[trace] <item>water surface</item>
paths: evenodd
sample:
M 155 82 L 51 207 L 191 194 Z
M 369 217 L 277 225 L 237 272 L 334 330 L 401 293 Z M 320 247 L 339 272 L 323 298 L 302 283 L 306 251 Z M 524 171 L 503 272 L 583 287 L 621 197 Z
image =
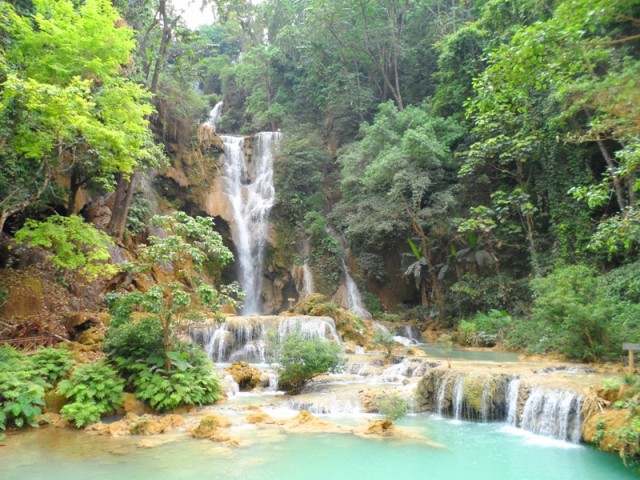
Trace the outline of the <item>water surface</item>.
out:
M 194 440 L 184 435 L 172 443 L 152 448 L 140 448 L 134 445 L 144 437 L 109 438 L 93 436 L 68 430 L 49 429 L 9 437 L 7 446 L 0 448 L 0 479 L 5 480 L 119 480 L 166 479 L 203 480 L 207 479 L 280 480 L 382 480 L 419 479 L 439 480 L 460 479 L 488 480 L 570 480 L 637 479 L 637 475 L 624 467 L 617 456 L 600 452 L 586 446 L 576 445 L 529 434 L 501 423 L 484 423 L 458 422 L 421 414 L 404 418 L 397 423 L 415 429 L 426 437 L 442 444 L 444 448 L 436 449 L 410 441 L 363 439 L 348 435 L 324 434 L 286 434 L 276 430 L 259 430 L 245 426 L 231 432 L 232 436 L 245 438 L 245 446 L 233 449 L 205 440 Z M 151 440 L 163 439 L 159 435 Z

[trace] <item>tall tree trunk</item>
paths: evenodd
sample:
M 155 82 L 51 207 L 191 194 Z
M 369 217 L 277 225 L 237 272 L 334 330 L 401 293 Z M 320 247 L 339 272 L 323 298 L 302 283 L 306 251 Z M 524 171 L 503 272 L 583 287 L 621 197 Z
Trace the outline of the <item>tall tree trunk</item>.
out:
M 139 173 L 136 170 L 129 179 L 123 175 L 120 176 L 114 196 L 114 203 L 112 209 L 112 214 L 107 230 L 111 235 L 121 241 L 125 230 L 128 213 L 133 197 Z

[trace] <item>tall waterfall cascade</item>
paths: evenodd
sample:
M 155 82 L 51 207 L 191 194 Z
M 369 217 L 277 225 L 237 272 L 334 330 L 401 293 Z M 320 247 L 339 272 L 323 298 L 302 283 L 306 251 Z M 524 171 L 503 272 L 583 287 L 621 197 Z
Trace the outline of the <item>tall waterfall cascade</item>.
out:
M 225 159 L 223 170 L 225 185 L 225 192 L 233 210 L 232 238 L 236 247 L 239 283 L 246 294 L 242 311 L 242 315 L 259 314 L 262 308 L 262 283 L 265 247 L 266 247 L 269 227 L 268 218 L 275 199 L 275 191 L 273 183 L 273 157 L 281 136 L 280 132 L 262 132 L 253 137 L 253 153 L 249 162 L 244 153 L 245 141 L 243 137 L 222 135 Z
M 219 101 L 213 108 L 210 112 L 209 117 L 206 123 L 212 127 L 217 132 L 219 122 L 222 114 L 223 102 Z

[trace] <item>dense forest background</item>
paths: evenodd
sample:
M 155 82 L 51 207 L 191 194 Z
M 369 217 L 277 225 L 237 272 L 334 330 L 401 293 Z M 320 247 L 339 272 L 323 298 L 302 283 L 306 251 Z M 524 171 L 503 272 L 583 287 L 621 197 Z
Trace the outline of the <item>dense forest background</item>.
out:
M 205 8 L 215 8 L 219 22 L 194 32 L 186 28 L 177 10 L 166 0 L 15 0 L 0 4 L 0 225 L 5 243 L 30 240 L 50 249 L 91 228 L 75 222 L 81 193 L 111 198 L 111 215 L 102 228 L 123 245 L 143 239 L 150 205 L 141 193 L 143 173 L 164 168 L 188 149 L 207 150 L 197 129 L 215 102 L 225 101 L 219 132 L 243 134 L 282 129 L 284 137 L 276 164 L 277 205 L 273 215 L 279 232 L 301 251 L 305 240 L 311 243 L 312 266 L 321 289 L 330 292 L 337 284 L 343 246 L 331 232 L 346 240 L 369 310 L 378 318 L 456 328 L 459 342 L 485 346 L 499 343 L 536 352 L 556 351 L 585 361 L 618 357 L 622 341 L 640 341 L 640 214 L 637 197 L 640 160 L 640 3 L 634 0 L 476 0 L 267 0 L 256 5 L 240 0 L 205 2 Z M 86 265 L 82 254 L 62 248 L 55 253 L 65 269 Z

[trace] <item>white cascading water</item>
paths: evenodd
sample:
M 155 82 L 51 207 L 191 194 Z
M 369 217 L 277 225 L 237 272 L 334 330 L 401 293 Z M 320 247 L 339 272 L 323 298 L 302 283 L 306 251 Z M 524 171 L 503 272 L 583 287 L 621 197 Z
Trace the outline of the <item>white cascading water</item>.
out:
M 483 390 L 481 400 L 481 420 L 485 421 L 489 420 L 490 411 L 491 407 L 490 402 L 491 398 L 490 397 L 491 384 L 489 380 L 485 380 L 485 382 L 483 386 Z
M 436 404 L 436 411 L 438 415 L 442 415 L 445 409 L 445 404 L 447 388 L 449 383 L 450 377 L 447 375 L 442 375 L 439 380 L 437 391 Z
M 305 260 L 303 264 L 303 277 L 302 296 L 303 298 L 307 297 L 315 292 L 315 287 L 312 273 L 310 268 L 306 260 Z
M 456 378 L 456 381 L 454 387 L 453 396 L 453 400 L 454 420 L 461 420 L 462 409 L 464 397 L 464 377 L 461 375 Z
M 563 390 L 547 390 L 542 387 L 535 387 L 531 391 L 525 403 L 521 417 L 520 428 L 542 435 L 549 436 L 566 441 L 579 442 L 581 438 L 581 427 L 582 421 L 581 414 L 583 397 L 574 392 Z
M 270 358 L 269 343 L 269 331 L 280 341 L 289 333 L 298 332 L 305 340 L 318 337 L 340 342 L 336 329 L 334 320 L 329 317 L 303 317 L 253 316 L 247 317 L 230 317 L 221 325 L 193 326 L 190 330 L 190 336 L 193 341 L 202 345 L 209 358 L 218 363 L 224 362 L 245 361 L 252 363 L 266 363 Z
M 506 399 L 507 405 L 507 416 L 506 420 L 509 425 L 516 427 L 518 426 L 518 407 L 519 397 L 520 383 L 520 379 L 516 378 L 511 380 L 508 385 Z
M 247 162 L 244 153 L 244 137 L 222 136 L 224 145 L 225 161 L 223 171 L 226 183 L 225 188 L 227 196 L 232 207 L 234 223 L 232 227 L 232 235 L 237 253 L 239 283 L 246 294 L 242 311 L 242 315 L 259 314 L 263 305 L 261 300 L 264 254 L 268 232 L 268 217 L 275 200 L 275 190 L 273 184 L 273 161 L 274 151 L 282 135 L 278 132 L 262 132 L 254 136 L 252 162 Z
M 347 309 L 364 319 L 370 319 L 372 316 L 365 307 L 359 289 L 350 274 L 347 266 L 343 258 L 342 262 L 345 279 Z
M 212 127 L 216 133 L 217 131 L 218 125 L 222 114 L 223 102 L 221 101 L 214 106 L 209 115 L 209 117 L 206 123 Z

